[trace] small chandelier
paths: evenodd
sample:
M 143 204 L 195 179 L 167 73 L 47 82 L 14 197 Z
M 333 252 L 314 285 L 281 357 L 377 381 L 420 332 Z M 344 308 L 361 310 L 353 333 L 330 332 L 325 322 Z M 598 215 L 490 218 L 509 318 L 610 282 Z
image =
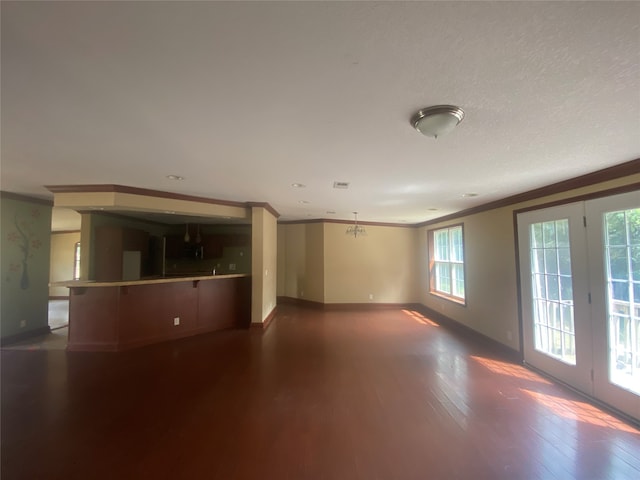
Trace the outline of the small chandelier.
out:
M 366 236 L 367 234 L 365 228 L 359 225 L 358 226 L 357 216 L 358 212 L 353 212 L 355 217 L 355 220 L 353 225 L 349 226 L 346 230 L 346 235 L 352 236 L 356 238 L 359 236 Z
M 453 130 L 464 118 L 464 111 L 459 107 L 451 105 L 437 105 L 420 110 L 411 120 L 413 127 L 418 131 L 424 135 L 436 138 Z

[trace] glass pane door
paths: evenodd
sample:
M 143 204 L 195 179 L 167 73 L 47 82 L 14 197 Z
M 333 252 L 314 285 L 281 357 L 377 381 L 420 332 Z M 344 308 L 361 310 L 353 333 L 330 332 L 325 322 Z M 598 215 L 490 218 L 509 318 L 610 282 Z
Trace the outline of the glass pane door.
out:
M 591 371 L 591 325 L 587 289 L 587 272 L 585 262 L 580 260 L 586 255 L 586 242 L 583 220 L 585 206 L 581 203 L 521 213 L 517 216 L 519 247 L 523 326 L 523 349 L 526 362 L 575 387 L 588 393 L 592 392 Z
M 640 192 L 633 192 L 586 202 L 587 225 L 594 331 L 594 388 L 596 397 L 627 414 L 640 420 Z
M 605 249 L 607 308 L 609 339 L 609 375 L 612 383 L 629 390 L 640 395 L 640 227 L 640 208 L 604 213 L 605 233 Z

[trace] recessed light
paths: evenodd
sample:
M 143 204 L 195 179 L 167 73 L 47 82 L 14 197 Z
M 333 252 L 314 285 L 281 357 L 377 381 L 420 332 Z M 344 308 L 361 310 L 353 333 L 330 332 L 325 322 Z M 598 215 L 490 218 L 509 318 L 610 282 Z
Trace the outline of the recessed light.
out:
M 167 210 L 163 212 L 166 214 L 174 214 L 177 212 L 173 211 L 171 211 Z
M 185 179 L 184 177 L 177 175 L 167 175 L 166 178 L 172 180 L 181 181 Z
M 304 204 L 309 204 L 310 202 L 305 200 L 301 200 L 297 203 Z
M 431 211 L 436 211 L 439 209 L 435 208 L 429 208 L 426 210 Z
M 333 188 L 338 189 L 348 189 L 349 187 L 349 182 L 339 181 L 334 181 L 333 186 Z
M 461 195 L 463 196 L 461 197 L 467 198 L 476 197 L 480 194 L 476 193 L 465 193 Z
M 292 183 L 291 186 L 295 188 L 305 188 L 306 186 L 305 184 L 299 183 Z
M 336 212 L 331 210 L 329 210 L 325 212 L 327 213 L 325 214 L 336 214 Z

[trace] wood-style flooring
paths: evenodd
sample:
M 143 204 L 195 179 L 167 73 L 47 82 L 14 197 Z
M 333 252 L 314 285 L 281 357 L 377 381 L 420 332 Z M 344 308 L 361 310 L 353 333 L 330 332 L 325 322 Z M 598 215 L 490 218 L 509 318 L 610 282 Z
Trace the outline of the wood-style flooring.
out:
M 325 312 L 284 305 L 267 331 L 224 331 L 119 353 L 79 353 L 39 350 L 2 350 L 1 479 L 208 479 L 325 480 L 574 479 L 640 479 L 640 431 L 597 408 L 571 392 L 508 360 L 485 344 L 463 338 L 411 311 Z

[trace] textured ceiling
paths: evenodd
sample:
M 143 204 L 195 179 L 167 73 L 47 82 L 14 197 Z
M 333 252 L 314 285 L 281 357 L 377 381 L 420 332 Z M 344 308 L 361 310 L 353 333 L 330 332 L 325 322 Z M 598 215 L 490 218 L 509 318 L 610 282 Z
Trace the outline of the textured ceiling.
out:
M 120 184 L 226 200 L 269 202 L 284 219 L 351 218 L 355 209 L 363 221 L 417 223 L 640 157 L 640 2 L 85 2 L 2 2 L 2 139 L 1 190 L 52 198 L 43 185 Z M 446 103 L 462 106 L 467 116 L 454 132 L 436 140 L 419 135 L 409 124 L 410 117 L 420 108 Z M 332 189 L 335 180 L 350 182 L 349 190 Z M 185 176 L 184 182 L 167 180 L 169 174 Z M 305 183 L 306 188 L 291 188 L 293 182 Z M 470 191 L 479 196 L 463 198 Z

